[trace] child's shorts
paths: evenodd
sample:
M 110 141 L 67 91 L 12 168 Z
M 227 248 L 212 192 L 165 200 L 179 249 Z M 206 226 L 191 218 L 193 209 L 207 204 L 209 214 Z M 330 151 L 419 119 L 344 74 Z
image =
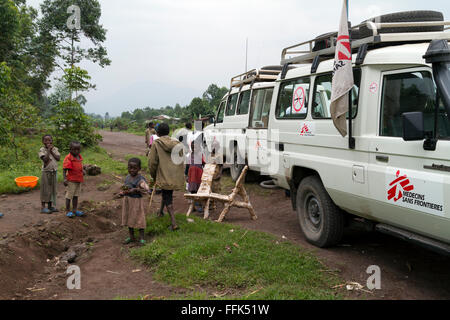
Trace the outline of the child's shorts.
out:
M 162 190 L 162 200 L 163 204 L 167 206 L 172 204 L 173 202 L 173 190 Z
M 81 193 L 81 183 L 79 182 L 74 182 L 68 181 L 68 186 L 66 187 L 66 191 L 65 198 L 71 200 L 74 198 L 72 197 L 79 197 Z

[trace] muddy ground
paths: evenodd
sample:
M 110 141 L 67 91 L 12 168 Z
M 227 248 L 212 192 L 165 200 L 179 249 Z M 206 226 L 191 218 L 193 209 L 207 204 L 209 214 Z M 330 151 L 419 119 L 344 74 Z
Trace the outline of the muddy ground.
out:
M 128 232 L 120 227 L 120 200 L 112 200 L 113 193 L 119 190 L 120 183 L 113 184 L 107 190 L 99 191 L 99 185 L 105 180 L 115 180 L 105 174 L 95 177 L 88 177 L 83 190 L 82 207 L 87 213 L 86 217 L 69 220 L 62 212 L 51 215 L 39 215 L 39 189 L 20 195 L 0 195 L 0 207 L 5 216 L 0 221 L 0 299 L 110 299 L 121 297 L 147 296 L 155 299 L 183 294 L 187 290 L 171 287 L 153 280 L 152 273 L 129 258 L 128 247 L 121 245 Z M 355 228 L 347 231 L 341 245 L 331 249 L 318 249 L 308 244 L 301 233 L 295 213 L 282 190 L 267 191 L 254 184 L 248 184 L 247 189 L 259 220 L 251 221 L 247 211 L 233 208 L 224 220 L 251 229 L 268 232 L 311 250 L 330 270 L 334 270 L 345 282 L 352 281 L 365 285 L 369 276 L 366 272 L 367 266 L 376 265 L 381 269 L 381 289 L 370 294 L 362 293 L 344 293 L 351 299 L 450 299 L 450 259 L 397 239 L 377 233 L 371 233 Z M 125 133 L 102 131 L 104 141 L 100 144 L 117 159 L 122 160 L 126 154 L 144 154 L 143 138 Z M 73 258 L 82 271 L 82 290 L 67 290 L 65 272 L 68 262 Z M 188 209 L 181 192 L 177 192 L 174 199 L 176 212 L 184 212 Z M 152 208 L 146 212 L 155 212 L 160 203 L 160 197 L 156 195 Z M 63 193 L 59 192 L 58 207 L 63 206 Z M 211 213 L 211 218 L 216 219 L 221 210 Z M 65 190 L 61 184 L 59 190 Z

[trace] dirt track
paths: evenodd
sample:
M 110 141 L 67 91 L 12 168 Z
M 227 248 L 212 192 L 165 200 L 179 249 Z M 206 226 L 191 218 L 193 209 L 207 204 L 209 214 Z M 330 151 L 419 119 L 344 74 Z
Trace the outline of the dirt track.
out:
M 10 250 L 21 253 L 19 257 L 15 255 L 1 255 L 8 250 L 3 250 L 0 236 L 0 298 L 9 299 L 111 299 L 118 296 L 133 296 L 149 294 L 155 297 L 183 293 L 183 289 L 172 288 L 153 281 L 151 273 L 143 271 L 132 273 L 136 268 L 143 269 L 129 259 L 121 243 L 127 232 L 118 226 L 120 213 L 117 202 L 110 202 L 111 194 L 118 185 L 113 185 L 108 191 L 97 191 L 97 185 L 101 182 L 102 176 L 88 179 L 82 200 L 108 201 L 106 207 L 94 210 L 91 217 L 84 218 L 85 224 L 96 226 L 88 233 L 75 234 L 78 242 L 94 242 L 93 247 L 77 263 L 83 271 L 82 290 L 68 291 L 65 287 L 65 278 L 60 274 L 55 276 L 53 268 L 46 267 L 45 256 L 53 256 L 51 252 L 35 245 L 33 238 L 37 233 L 47 241 L 59 244 L 48 231 L 53 222 L 60 224 L 60 228 L 70 229 L 72 221 L 64 217 L 62 213 L 44 218 L 36 212 L 39 206 L 39 190 L 26 194 L 0 198 L 0 205 L 6 214 L 0 222 L 0 235 L 8 234 Z M 381 289 L 369 295 L 350 294 L 348 298 L 391 299 L 450 299 L 450 259 L 388 236 L 356 230 L 347 232 L 341 246 L 329 249 L 319 249 L 309 245 L 301 234 L 295 214 L 282 190 L 260 191 L 258 185 L 248 186 L 251 200 L 258 216 L 258 221 L 251 221 L 246 210 L 232 209 L 225 222 L 238 224 L 251 229 L 265 231 L 287 239 L 314 252 L 326 265 L 328 269 L 337 270 L 343 281 L 356 281 L 365 286 L 367 277 L 366 270 L 369 265 L 378 265 L 381 269 Z M 104 141 L 100 144 L 118 159 L 123 159 L 126 154 L 144 154 L 143 137 L 123 133 L 102 131 Z M 181 192 L 174 195 L 176 212 L 185 212 L 187 205 Z M 117 225 L 105 228 L 100 222 L 106 213 L 112 222 Z M 19 278 L 16 282 L 7 282 L 7 275 Z M 153 212 L 159 204 L 160 198 L 156 196 L 153 208 Z M 41 291 L 31 292 L 25 288 L 46 288 Z M 210 218 L 217 218 L 219 212 L 214 212 Z M 19 230 L 25 235 L 11 235 Z M 32 255 L 39 250 L 43 251 L 41 255 Z M 24 266 L 27 261 L 31 266 Z M 73 245 L 70 241 L 65 245 Z M 28 274 L 36 272 L 33 276 Z

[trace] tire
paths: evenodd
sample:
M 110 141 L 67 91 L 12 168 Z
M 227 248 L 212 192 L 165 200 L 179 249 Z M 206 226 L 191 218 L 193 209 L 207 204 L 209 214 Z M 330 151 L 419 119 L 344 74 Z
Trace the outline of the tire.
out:
M 279 187 L 279 186 L 275 184 L 274 180 L 266 180 L 268 181 L 264 181 L 260 183 L 260 185 L 262 188 L 269 189 L 278 189 Z
M 332 246 L 338 244 L 342 237 L 344 228 L 345 219 L 341 211 L 334 203 L 325 189 L 319 177 L 315 175 L 304 178 L 297 191 L 296 209 L 301 229 L 308 242 L 314 245 L 322 248 Z
M 336 32 L 330 32 L 318 36 L 316 37 L 314 42 L 314 46 L 312 50 L 313 52 L 325 49 L 330 47 L 331 46 L 330 39 L 331 35 L 336 34 Z M 333 37 L 333 38 L 335 42 L 336 37 Z
M 443 15 L 441 12 L 433 11 L 407 11 L 405 12 L 401 12 L 389 14 L 384 15 L 366 20 L 367 21 L 386 23 L 401 22 L 423 22 L 444 21 Z M 416 27 L 394 28 L 382 28 L 378 30 L 378 33 L 399 33 L 422 32 L 436 32 L 443 31 L 443 26 L 430 26 L 428 27 Z M 367 28 L 367 26 L 361 26 L 360 29 L 360 34 L 361 38 L 370 37 L 373 33 L 371 29 Z
M 237 164 L 238 155 L 237 152 L 237 147 L 235 144 L 233 147 L 233 163 L 230 167 L 230 174 L 233 181 L 237 181 L 245 166 L 244 164 Z
M 333 41 L 335 45 L 337 37 L 335 32 L 330 32 L 317 36 L 315 39 L 314 46 L 312 50 L 313 52 L 324 49 L 331 47 L 330 38 L 334 33 Z M 350 32 L 351 40 L 356 40 L 361 39 L 360 31 L 357 29 L 353 30 L 348 31 Z

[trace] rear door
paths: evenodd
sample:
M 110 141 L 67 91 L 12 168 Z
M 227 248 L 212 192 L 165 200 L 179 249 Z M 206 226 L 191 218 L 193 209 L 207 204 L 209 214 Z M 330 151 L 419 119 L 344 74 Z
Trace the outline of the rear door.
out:
M 450 127 L 448 118 L 442 105 L 436 120 L 434 115 L 436 96 L 436 92 L 430 68 L 413 68 L 382 73 L 382 89 L 379 102 L 378 135 L 371 140 L 370 147 L 369 179 L 370 209 L 376 219 L 404 229 L 408 229 L 431 237 L 450 242 L 450 140 Z M 406 112 L 423 112 L 425 121 L 425 129 L 432 132 L 437 121 L 439 138 L 436 151 L 427 151 L 423 149 L 424 141 L 415 141 L 405 142 L 402 138 L 403 133 L 402 114 Z
M 222 146 L 222 134 L 224 115 L 225 110 L 226 100 L 222 100 L 219 106 L 216 117 L 214 125 L 210 126 L 205 129 L 205 141 L 209 151 L 212 151 L 212 144 L 216 141 L 218 141 Z
M 260 172 L 262 174 L 268 174 L 268 169 L 270 153 L 268 146 L 267 138 L 269 117 L 270 108 L 273 94 L 273 88 L 263 88 L 261 89 L 254 89 L 252 95 L 250 107 L 249 128 L 247 131 L 248 161 L 250 169 Z

